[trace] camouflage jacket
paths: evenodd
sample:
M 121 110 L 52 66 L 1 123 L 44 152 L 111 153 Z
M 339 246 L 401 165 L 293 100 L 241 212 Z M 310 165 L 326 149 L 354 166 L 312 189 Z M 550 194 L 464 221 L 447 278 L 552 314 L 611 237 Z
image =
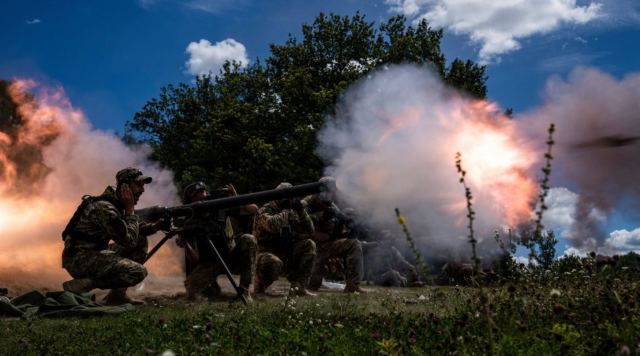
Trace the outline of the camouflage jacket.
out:
M 65 248 L 71 245 L 76 249 L 82 249 L 101 250 L 106 249 L 110 241 L 112 241 L 126 248 L 133 248 L 137 246 L 140 240 L 139 239 L 154 233 L 152 224 L 139 223 L 137 215 L 125 215 L 123 207 L 113 203 L 118 201 L 115 198 L 115 189 L 109 186 L 104 191 L 103 196 L 112 197 L 111 201 L 105 200 L 99 200 L 89 203 L 82 211 L 75 227 L 73 237 L 69 235 L 65 236 Z
M 295 239 L 306 238 L 313 234 L 315 230 L 312 220 L 304 209 L 298 211 L 293 209 L 284 209 L 279 206 L 277 202 L 273 201 L 266 204 L 259 209 L 255 216 L 253 234 L 260 241 L 271 241 L 280 239 L 282 229 L 290 229 Z
M 313 235 L 313 239 L 317 241 L 325 241 L 330 239 L 337 233 L 336 229 L 340 227 L 338 219 L 330 211 L 339 211 L 339 209 L 335 203 L 331 202 L 327 203 L 320 200 L 317 194 L 305 197 L 302 201 L 306 210 L 314 224 L 315 232 Z

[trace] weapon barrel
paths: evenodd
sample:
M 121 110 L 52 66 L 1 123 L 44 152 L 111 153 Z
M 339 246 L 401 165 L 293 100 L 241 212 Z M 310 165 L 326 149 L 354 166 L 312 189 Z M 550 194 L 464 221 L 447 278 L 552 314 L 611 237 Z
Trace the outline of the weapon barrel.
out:
M 220 210 L 232 208 L 255 203 L 264 203 L 270 201 L 296 197 L 303 197 L 309 195 L 316 194 L 324 190 L 326 186 L 323 182 L 314 182 L 294 186 L 287 188 L 269 190 L 246 194 L 198 202 L 193 203 L 171 208 L 172 215 L 181 215 L 187 212 L 205 210 Z

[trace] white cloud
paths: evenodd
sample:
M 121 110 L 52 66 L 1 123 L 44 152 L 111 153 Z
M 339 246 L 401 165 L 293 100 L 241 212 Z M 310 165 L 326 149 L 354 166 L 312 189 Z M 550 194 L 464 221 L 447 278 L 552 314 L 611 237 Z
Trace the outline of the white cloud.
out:
M 197 42 L 191 42 L 188 46 L 186 50 L 190 58 L 186 61 L 187 73 L 194 75 L 202 75 L 210 72 L 214 75 L 218 73 L 226 61 L 234 61 L 240 63 L 241 67 L 245 67 L 249 62 L 245 46 L 241 43 L 233 39 L 229 38 L 212 45 L 207 39 L 202 39 Z
M 640 252 L 640 228 L 637 228 L 631 231 L 624 229 L 611 232 L 609 238 L 605 242 L 605 246 L 611 249 L 615 253 L 622 253 L 622 254 L 633 251 L 636 252 Z
M 194 10 L 198 10 L 215 14 L 219 13 L 224 10 L 231 8 L 235 8 L 245 6 L 247 1 L 245 0 L 189 0 L 184 3 L 185 6 Z
M 521 45 L 518 40 L 534 35 L 547 33 L 559 28 L 562 24 L 584 24 L 597 18 L 603 14 L 601 4 L 592 2 L 585 6 L 576 5 L 576 0 L 540 0 L 536 1 L 522 0 L 495 0 L 491 1 L 479 0 L 386 0 L 387 4 L 391 5 L 391 10 L 411 17 L 418 15 L 417 19 L 427 19 L 432 26 L 452 30 L 455 34 L 468 35 L 472 42 L 480 44 L 479 58 L 481 63 L 487 63 L 493 60 L 498 60 L 500 55 L 519 49 Z
M 41 20 L 37 18 L 29 20 L 26 20 L 26 22 L 28 25 L 32 25 L 41 23 Z

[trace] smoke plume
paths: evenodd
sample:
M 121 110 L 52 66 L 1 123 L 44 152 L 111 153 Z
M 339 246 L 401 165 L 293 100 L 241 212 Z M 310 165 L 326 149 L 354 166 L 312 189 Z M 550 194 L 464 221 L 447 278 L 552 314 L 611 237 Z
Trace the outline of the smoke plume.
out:
M 549 80 L 545 92 L 545 104 L 540 108 L 519 118 L 524 130 L 532 137 L 543 132 L 543 127 L 554 121 L 557 127 L 553 180 L 579 193 L 575 209 L 573 224 L 567 235 L 572 246 L 579 249 L 594 250 L 603 245 L 608 235 L 602 225 L 603 219 L 617 209 L 623 209 L 628 218 L 638 219 L 640 208 L 640 186 L 638 182 L 640 175 L 640 157 L 638 153 L 640 134 L 640 74 L 631 74 L 620 80 L 592 68 L 577 68 L 565 79 L 557 77 Z M 544 138 L 537 136 L 534 141 L 543 142 Z
M 369 226 L 402 234 L 392 211 L 397 206 L 408 218 L 408 224 L 429 259 L 467 258 L 470 254 L 464 193 L 454 166 L 454 154 L 460 151 L 467 182 L 473 194 L 476 237 L 485 241 L 480 253 L 486 255 L 498 247 L 491 240 L 495 230 L 500 232 L 531 223 L 534 218 L 533 210 L 537 202 L 538 184 L 549 124 L 556 124 L 552 186 L 577 192 L 577 197 L 572 217 L 547 217 L 546 221 L 572 221 L 571 228 L 563 233 L 573 247 L 595 249 L 606 243 L 603 222 L 611 212 L 624 206 L 628 214 L 638 216 L 640 161 L 637 151 L 640 140 L 640 75 L 634 74 L 619 80 L 594 69 L 578 68 L 565 79 L 553 78 L 548 81 L 543 106 L 511 119 L 504 116 L 492 102 L 471 99 L 446 86 L 427 68 L 404 65 L 390 67 L 372 74 L 355 85 L 345 93 L 335 115 L 319 135 L 321 143 L 320 153 L 329 164 L 325 173 L 336 176 L 345 205 L 354 207 Z
M 147 187 L 138 206 L 174 204 L 177 200 L 172 173 L 159 167 L 147 160 L 148 151 L 143 147 L 127 147 L 112 133 L 93 129 L 82 112 L 71 105 L 61 88 L 44 88 L 31 81 L 16 80 L 7 86 L 8 96 L 14 110 L 0 118 L 0 258 L 0 286 L 8 287 L 13 295 L 32 289 L 59 290 L 62 282 L 71 278 L 61 266 L 61 255 L 62 249 L 61 232 L 84 194 L 98 195 L 109 185 L 115 185 L 115 173 L 126 166 L 136 166 L 155 180 Z M 157 284 L 166 277 L 175 276 L 181 272 L 181 265 L 177 252 L 166 246 L 149 263 L 150 278 L 144 282 Z
M 468 258 L 470 251 L 467 236 L 466 203 L 464 193 L 455 165 L 455 152 L 461 152 L 463 166 L 467 173 L 466 180 L 474 195 L 473 204 L 477 217 L 475 227 L 478 239 L 492 238 L 494 229 L 502 230 L 530 221 L 536 196 L 537 183 L 530 178 L 530 172 L 539 157 L 524 136 L 518 134 L 515 122 L 504 115 L 494 103 L 469 98 L 445 86 L 428 68 L 404 65 L 391 67 L 373 74 L 353 87 L 346 93 L 337 113 L 320 134 L 321 147 L 320 152 L 330 164 L 326 173 L 336 177 L 345 205 L 354 207 L 368 225 L 393 231 L 397 235 L 402 234 L 394 216 L 394 208 L 398 207 L 407 218 L 409 227 L 420 242 L 420 246 L 429 259 Z M 497 246 L 493 242 L 484 252 L 495 250 Z

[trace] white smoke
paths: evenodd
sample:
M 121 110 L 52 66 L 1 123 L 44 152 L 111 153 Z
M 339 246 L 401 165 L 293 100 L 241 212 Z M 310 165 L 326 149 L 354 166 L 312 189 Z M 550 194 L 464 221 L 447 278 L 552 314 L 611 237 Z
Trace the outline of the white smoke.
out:
M 468 125 L 482 122 L 498 131 L 507 133 L 512 131 L 513 123 L 488 103 L 475 110 L 481 102 L 470 99 L 447 87 L 426 67 L 404 65 L 391 67 L 373 74 L 355 85 L 346 92 L 336 114 L 320 134 L 320 153 L 329 163 L 326 173 L 336 177 L 345 205 L 352 206 L 369 225 L 402 234 L 394 213 L 396 206 L 407 217 L 408 225 L 423 251 L 430 258 L 457 258 L 470 255 L 464 190 L 455 167 L 455 152 L 461 152 L 464 166 L 479 179 L 472 181 L 467 177 L 474 196 L 473 202 L 477 217 L 475 223 L 476 237 L 481 239 L 492 238 L 494 229 L 503 230 L 509 203 L 501 192 L 513 184 L 503 178 L 521 175 L 536 161 L 534 157 L 524 152 L 515 160 L 511 152 L 497 152 L 501 159 L 518 161 L 511 167 L 496 166 L 489 170 L 480 170 L 474 145 L 484 145 L 482 131 L 475 137 L 465 137 L 471 141 L 459 140 L 459 134 L 474 129 Z M 523 148 L 528 144 L 515 137 L 499 140 L 511 139 Z M 474 117 L 478 112 L 492 117 Z M 498 247 L 494 243 L 490 249 Z

